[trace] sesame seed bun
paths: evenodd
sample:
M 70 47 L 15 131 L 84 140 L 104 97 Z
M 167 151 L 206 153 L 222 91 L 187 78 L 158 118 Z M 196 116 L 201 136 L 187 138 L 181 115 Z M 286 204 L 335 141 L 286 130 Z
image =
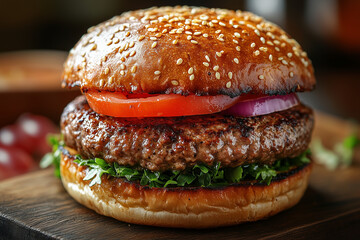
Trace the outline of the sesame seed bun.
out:
M 292 172 L 286 177 L 275 180 L 269 185 L 247 183 L 214 188 L 203 188 L 199 187 L 187 188 L 182 187 L 174 188 L 152 188 L 141 186 L 137 183 L 127 181 L 121 178 L 108 178 L 102 175 L 102 184 L 89 187 L 88 182 L 83 180 L 86 174 L 86 168 L 73 163 L 75 156 L 63 152 L 61 162 L 61 179 L 66 190 L 75 200 L 87 207 L 94 210 L 100 214 L 131 223 L 165 227 L 188 228 L 203 228 L 225 226 L 262 219 L 276 214 L 295 205 L 302 197 L 307 186 L 311 168 L 311 164 Z
M 315 82 L 313 67 L 305 52 L 301 49 L 300 45 L 279 27 L 249 12 L 234 11 L 219 9 L 196 8 L 188 7 L 161 7 L 124 13 L 92 28 L 85 34 L 71 51 L 65 64 L 65 69 L 63 75 L 63 87 L 79 87 L 84 91 L 91 89 L 103 91 L 119 91 L 137 93 L 167 93 L 207 95 L 225 94 L 231 96 L 236 96 L 243 93 L 264 94 L 284 94 L 296 91 L 307 91 L 314 88 Z

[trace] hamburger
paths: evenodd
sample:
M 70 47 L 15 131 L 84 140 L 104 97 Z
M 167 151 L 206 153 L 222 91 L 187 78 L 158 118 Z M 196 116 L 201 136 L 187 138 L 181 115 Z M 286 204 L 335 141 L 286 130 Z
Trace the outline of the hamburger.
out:
M 62 87 L 70 88 L 79 87 L 84 94 L 71 102 L 65 109 L 61 117 L 62 143 L 54 143 L 60 162 L 61 180 L 66 190 L 76 201 L 97 212 L 129 223 L 168 227 L 191 228 L 204 228 L 231 225 L 267 218 L 297 204 L 307 187 L 311 166 L 308 149 L 314 122 L 312 110 L 299 101 L 296 92 L 311 91 L 315 85 L 314 71 L 310 61 L 300 45 L 279 27 L 249 12 L 184 6 L 186 7 L 165 7 L 127 12 L 89 29 L 70 52 L 64 66 Z

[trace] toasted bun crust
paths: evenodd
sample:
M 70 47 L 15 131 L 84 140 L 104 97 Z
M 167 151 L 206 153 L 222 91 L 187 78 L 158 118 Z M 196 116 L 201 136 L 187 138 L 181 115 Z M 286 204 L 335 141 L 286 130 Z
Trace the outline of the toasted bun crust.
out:
M 92 28 L 85 34 L 71 51 L 65 64 L 65 69 L 63 75 L 63 86 L 70 87 L 79 86 L 84 91 L 91 89 L 111 91 L 120 91 L 138 93 L 167 93 L 209 95 L 225 94 L 231 96 L 236 96 L 243 93 L 264 94 L 283 94 L 295 91 L 307 91 L 313 89 L 315 82 L 312 65 L 306 54 L 297 42 L 277 26 L 249 12 L 233 11 L 221 9 L 194 8 L 189 7 L 162 7 L 124 13 Z
M 102 177 L 102 184 L 89 187 L 89 181 L 83 181 L 86 167 L 79 167 L 73 160 L 73 156 L 68 154 L 62 154 L 61 167 L 61 174 L 64 187 L 75 200 L 100 214 L 112 217 L 119 220 L 131 223 L 165 227 L 190 228 L 205 228 L 239 224 L 239 223 L 259 220 L 276 214 L 296 204 L 303 195 L 308 183 L 308 179 L 311 169 L 310 165 L 282 180 L 272 182 L 269 186 L 265 185 L 242 185 L 214 188 L 153 188 L 143 187 L 137 184 L 128 182 L 118 178 L 110 178 Z

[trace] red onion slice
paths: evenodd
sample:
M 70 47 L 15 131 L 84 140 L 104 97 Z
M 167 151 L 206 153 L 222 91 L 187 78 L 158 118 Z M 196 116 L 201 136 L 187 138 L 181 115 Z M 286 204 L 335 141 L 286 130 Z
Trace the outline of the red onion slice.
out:
M 296 93 L 286 95 L 270 96 L 253 99 L 240 102 L 236 104 L 230 108 L 224 111 L 224 114 L 231 115 L 247 117 L 254 116 L 263 115 L 271 113 L 288 109 L 300 103 Z

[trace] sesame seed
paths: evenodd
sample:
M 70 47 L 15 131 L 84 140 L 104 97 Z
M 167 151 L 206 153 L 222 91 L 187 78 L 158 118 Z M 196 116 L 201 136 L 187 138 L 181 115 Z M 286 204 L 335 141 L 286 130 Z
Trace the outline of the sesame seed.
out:
M 284 43 L 283 43 L 279 46 L 284 47 L 287 45 Z
M 97 49 L 97 45 L 95 43 L 90 50 L 92 51 Z
M 130 48 L 134 47 L 135 43 L 133 42 L 132 41 L 129 45 Z
M 158 28 L 148 28 L 147 30 L 151 32 L 154 32 L 158 30 Z
M 264 45 L 265 43 L 265 38 L 263 37 L 261 37 L 260 40 Z
M 155 37 L 150 37 L 150 40 L 156 41 L 158 39 Z
M 277 45 L 281 44 L 280 43 L 280 41 L 276 40 L 272 41 Z
M 258 29 L 255 29 L 254 31 L 256 35 L 260 36 L 260 33 Z
M 268 48 L 266 47 L 260 47 L 259 50 L 265 52 L 267 52 Z
M 176 63 L 178 65 L 182 64 L 183 60 L 182 58 L 179 58 Z
M 167 33 L 167 31 L 169 30 L 165 29 L 161 32 L 163 33 Z
M 288 62 L 286 60 L 282 60 L 282 62 L 284 65 L 288 65 Z
M 271 53 L 269 56 L 269 60 L 272 61 L 273 59 L 273 57 Z
M 242 50 L 241 49 L 240 46 L 237 46 L 236 49 L 238 51 Z
M 189 78 L 191 81 L 194 80 L 194 74 L 193 74 L 192 75 L 191 74 Z
M 125 62 L 125 58 L 123 57 L 121 57 L 121 61 L 124 62 Z
M 120 73 L 121 75 L 125 75 L 125 71 L 121 70 Z
M 256 29 L 255 28 L 254 26 L 250 24 L 246 24 L 246 26 L 252 29 Z
M 293 71 L 292 73 L 291 71 L 289 74 L 290 77 L 293 77 L 294 75 Z
M 257 45 L 253 42 L 253 44 L 252 42 L 250 46 L 253 48 Z
M 240 33 L 236 32 L 234 34 L 235 37 L 240 38 L 241 37 Z
M 207 38 L 208 36 L 209 35 L 205 33 L 204 32 L 203 37 Z
M 115 44 L 119 43 L 120 40 L 118 38 L 114 38 L 113 41 L 114 45 Z
M 233 42 L 237 44 L 240 43 L 235 39 L 233 39 Z
M 120 67 L 121 70 L 125 70 L 126 68 L 127 67 L 123 64 L 121 64 Z
M 155 37 L 159 38 L 163 35 L 161 33 L 157 33 L 155 36 Z
M 264 75 L 260 75 L 257 77 L 261 80 L 264 80 L 265 79 Z
M 185 34 L 190 35 L 192 35 L 192 32 L 188 31 L 185 31 Z
M 301 58 L 301 60 L 304 66 L 307 67 L 308 66 L 308 62 L 303 58 Z
M 288 54 L 287 52 L 287 55 L 290 59 L 293 55 L 293 54 L 289 52 Z
M 173 40 L 172 44 L 176 45 L 178 42 L 177 38 L 176 40 Z
M 293 66 L 295 66 L 295 63 L 291 61 L 288 63 Z
M 203 33 L 199 32 L 195 32 L 194 35 L 197 35 L 195 36 L 200 35 Z
M 134 56 L 136 53 L 136 51 L 132 51 L 130 54 L 130 57 Z
M 239 62 L 238 58 L 234 58 L 234 61 L 237 65 Z
M 221 73 L 217 72 L 215 74 L 216 79 L 220 79 L 220 74 Z
M 190 67 L 188 70 L 188 74 L 193 74 L 193 67 Z
M 154 72 L 155 75 L 160 75 L 161 73 L 161 72 L 157 70 L 157 71 Z
M 109 72 L 111 70 L 107 67 L 106 69 L 105 67 L 104 73 L 106 76 Z
M 192 38 L 192 36 L 187 36 L 187 40 L 191 40 Z
M 209 59 L 208 55 L 205 55 L 206 60 L 209 62 L 210 62 L 210 57 Z
M 128 37 L 130 36 L 130 32 L 128 31 L 125 36 Z
M 224 41 L 224 39 L 219 37 L 217 39 L 220 41 Z
M 219 22 L 219 25 L 222 26 L 226 26 L 226 24 L 222 22 Z
M 209 24 L 207 24 L 211 27 L 215 27 L 214 26 L 213 22 L 209 22 Z
M 219 69 L 219 66 L 217 65 L 213 67 L 213 70 L 216 71 Z
M 267 44 L 273 46 L 274 45 L 271 41 L 267 41 Z
M 259 52 L 261 51 L 257 50 L 255 52 L 254 50 L 254 55 L 257 56 L 261 53 Z
M 171 82 L 174 86 L 178 86 L 179 85 L 178 81 L 174 80 L 171 81 Z
M 207 67 L 209 67 L 209 63 L 205 62 L 203 62 L 203 66 L 204 65 Z
M 137 66 L 135 65 L 131 68 L 131 72 L 134 73 L 136 72 L 137 68 Z
M 110 41 L 108 41 L 106 45 L 108 46 L 112 44 L 113 43 L 111 39 Z
M 234 73 L 230 72 L 229 71 L 228 76 L 231 80 L 233 76 L 233 74 Z
M 153 42 L 151 46 L 151 48 L 155 48 L 157 44 L 157 42 Z
M 275 47 L 275 50 L 279 52 L 281 50 L 277 47 Z
M 103 61 L 101 62 L 105 62 L 107 60 L 107 56 L 103 56 L 101 60 Z
M 216 52 L 216 55 L 219 57 L 221 57 L 222 53 L 220 52 Z
M 198 42 L 194 40 L 191 40 L 191 43 L 196 44 L 198 44 Z
M 231 82 L 230 81 L 226 83 L 226 88 L 230 88 L 231 86 Z
M 108 81 L 110 84 L 113 82 L 114 77 L 112 76 L 111 76 Z

